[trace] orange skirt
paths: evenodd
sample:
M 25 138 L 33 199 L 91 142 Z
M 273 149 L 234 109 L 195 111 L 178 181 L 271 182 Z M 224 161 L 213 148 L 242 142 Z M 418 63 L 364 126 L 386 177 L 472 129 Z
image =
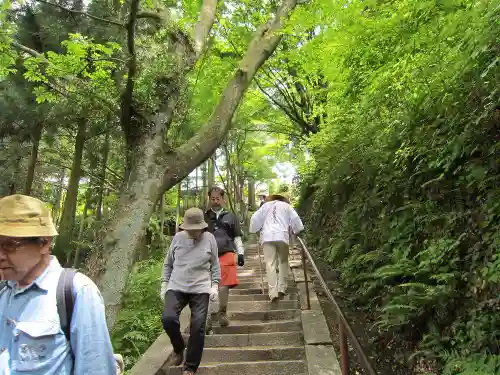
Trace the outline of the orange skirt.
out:
M 239 281 L 237 277 L 237 273 L 236 254 L 232 252 L 228 252 L 219 256 L 219 261 L 221 272 L 221 279 L 220 284 L 232 288 L 238 285 Z

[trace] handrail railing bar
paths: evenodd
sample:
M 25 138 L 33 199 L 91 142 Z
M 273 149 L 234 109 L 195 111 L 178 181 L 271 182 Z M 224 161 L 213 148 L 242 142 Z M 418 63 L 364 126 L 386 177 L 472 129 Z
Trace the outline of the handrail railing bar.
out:
M 310 293 L 308 283 L 307 263 L 305 252 L 303 247 L 302 246 L 301 256 L 302 260 L 302 264 L 304 275 L 305 285 L 306 295 L 307 309 L 310 310 L 311 308 L 310 297 Z
M 334 297 L 323 278 L 304 242 L 298 235 L 297 238 L 301 245 L 303 252 L 307 257 L 313 268 L 318 279 L 328 298 L 333 305 L 338 317 L 352 345 L 356 351 L 357 355 L 365 370 L 371 375 L 377 375 L 357 338 L 354 333 L 340 307 L 337 303 Z M 305 279 L 306 290 L 308 290 L 307 276 Z

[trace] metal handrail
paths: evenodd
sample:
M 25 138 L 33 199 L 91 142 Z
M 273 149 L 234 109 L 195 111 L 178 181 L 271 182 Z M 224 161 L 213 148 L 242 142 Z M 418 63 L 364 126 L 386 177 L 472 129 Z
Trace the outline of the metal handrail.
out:
M 352 345 L 355 350 L 359 360 L 365 371 L 370 375 L 375 375 L 377 374 L 353 331 L 341 309 L 323 278 L 304 242 L 298 235 L 297 238 L 300 243 L 302 249 L 301 253 L 307 301 L 307 309 L 311 309 L 309 289 L 308 276 L 306 264 L 306 259 L 309 260 L 310 264 L 314 270 L 317 278 L 320 283 L 330 302 L 334 307 L 338 319 L 341 365 L 342 375 L 349 375 L 349 363 L 347 339 L 349 339 Z

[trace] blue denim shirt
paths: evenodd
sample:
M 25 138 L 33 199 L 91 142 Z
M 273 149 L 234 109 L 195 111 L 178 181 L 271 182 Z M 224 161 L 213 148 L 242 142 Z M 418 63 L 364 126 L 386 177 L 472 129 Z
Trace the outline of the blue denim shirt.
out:
M 42 375 L 116 375 L 115 361 L 105 318 L 103 299 L 98 289 L 90 279 L 81 273 L 76 274 L 73 284 L 73 292 L 75 296 L 75 304 L 70 328 L 71 334 L 71 348 L 62 330 L 56 306 L 56 288 L 62 269 L 57 259 L 53 255 L 49 267 L 30 285 L 21 289 L 16 289 L 16 283 L 9 281 L 0 292 L 0 375 L 19 375 L 23 374 Z M 75 360 L 73 361 L 71 350 L 74 354 Z

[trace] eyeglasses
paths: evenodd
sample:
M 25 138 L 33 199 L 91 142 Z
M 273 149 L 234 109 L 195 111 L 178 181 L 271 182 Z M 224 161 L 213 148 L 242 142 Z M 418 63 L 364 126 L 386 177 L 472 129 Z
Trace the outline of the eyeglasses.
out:
M 2 251 L 7 254 L 11 254 L 18 250 L 20 247 L 26 244 L 33 243 L 37 243 L 39 242 L 39 238 L 27 238 L 20 240 L 16 240 L 8 239 L 4 241 L 0 241 L 0 251 Z

